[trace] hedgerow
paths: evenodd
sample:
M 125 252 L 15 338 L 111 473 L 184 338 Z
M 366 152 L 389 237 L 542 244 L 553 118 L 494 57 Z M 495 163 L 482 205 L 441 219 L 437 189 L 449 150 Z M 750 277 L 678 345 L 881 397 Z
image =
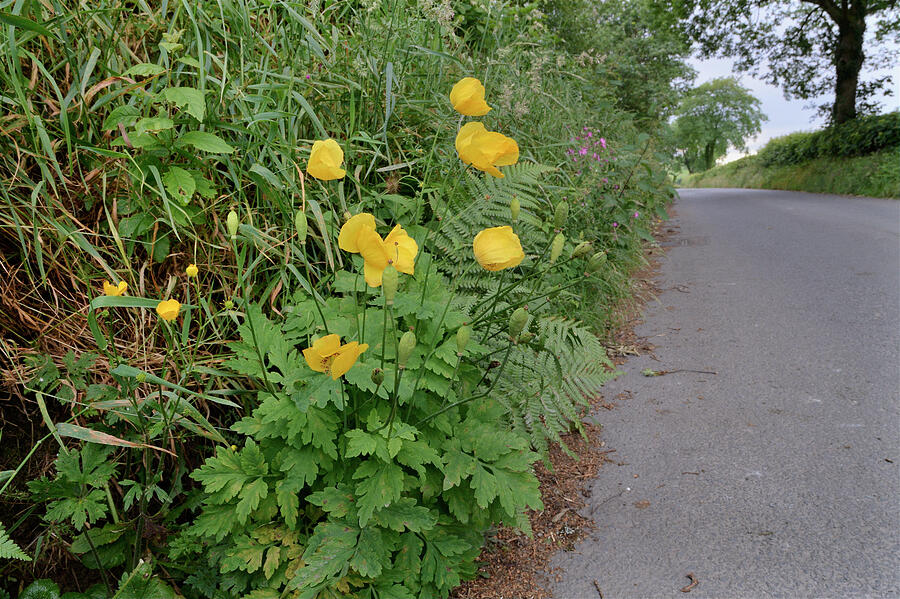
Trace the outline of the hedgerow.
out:
M 758 152 L 758 158 L 763 166 L 775 166 L 797 164 L 819 158 L 837 158 L 863 156 L 900 146 L 900 112 L 896 111 L 887 114 L 862 117 L 840 124 L 809 133 L 799 132 L 772 139 Z
M 0 229 L 4 379 L 23 407 L 24 422 L 50 431 L 33 437 L 4 411 L 4 441 L 20 436 L 0 465 L 0 555 L 17 560 L 0 568 L 18 593 L 32 579 L 49 576 L 74 589 L 62 597 L 443 597 L 473 573 L 487 531 L 502 523 L 529 530 L 527 510 L 542 508 L 533 466 L 564 431 L 580 427 L 581 411 L 613 371 L 596 334 L 613 299 L 626 295 L 627 272 L 671 196 L 662 151 L 613 105 L 614 91 L 595 82 L 595 62 L 559 53 L 538 9 L 471 2 L 188 2 L 155 6 L 103 0 L 88 10 L 69 10 L 64 3 L 20 3 L 2 8 L 4 136 L 0 136 Z M 470 81 L 467 104 L 450 90 L 470 76 L 485 84 L 486 113 Z M 59 584 L 39 579 L 18 596 L 60 596 Z

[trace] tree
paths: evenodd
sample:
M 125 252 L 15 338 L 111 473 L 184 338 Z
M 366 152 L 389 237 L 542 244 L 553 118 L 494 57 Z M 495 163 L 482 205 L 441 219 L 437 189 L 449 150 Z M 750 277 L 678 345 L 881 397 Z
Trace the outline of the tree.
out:
M 642 126 L 650 128 L 670 115 L 680 95 L 690 84 L 695 74 L 684 60 L 690 53 L 690 41 L 679 20 L 677 11 L 664 8 L 682 0 L 604 0 L 541 0 L 539 5 L 546 14 L 552 30 L 568 53 L 594 65 L 595 77 L 612 84 L 619 107 L 635 115 Z
M 701 57 L 731 56 L 736 58 L 735 69 L 749 72 L 783 89 L 787 98 L 812 99 L 833 91 L 833 104 L 820 106 L 820 110 L 827 113 L 835 125 L 854 119 L 858 113 L 874 113 L 879 106 L 870 99 L 874 92 L 883 89 L 889 94 L 890 76 L 861 81 L 864 63 L 869 71 L 889 65 L 896 59 L 896 51 L 883 42 L 900 40 L 900 11 L 897 0 L 684 0 L 682 16 L 686 18 L 686 29 L 699 44 Z M 874 32 L 869 49 L 864 49 L 866 32 L 874 24 Z
M 768 119 L 760 110 L 760 101 L 731 77 L 715 79 L 694 88 L 683 97 L 676 111 L 677 119 L 673 122 L 677 147 L 682 151 L 685 164 L 691 173 L 711 168 L 717 159 L 726 153 L 729 146 L 746 151 L 745 139 L 761 131 L 761 122 Z

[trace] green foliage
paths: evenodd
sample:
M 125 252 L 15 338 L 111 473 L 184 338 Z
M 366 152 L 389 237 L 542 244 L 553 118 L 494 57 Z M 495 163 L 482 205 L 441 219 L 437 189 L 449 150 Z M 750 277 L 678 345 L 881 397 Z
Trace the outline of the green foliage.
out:
M 60 593 L 58 585 L 54 582 L 48 579 L 42 579 L 34 582 L 21 592 L 20 599 L 59 599 Z
M 25 561 L 31 561 L 31 557 L 26 554 L 8 535 L 2 523 L 0 523 L 0 559 L 13 559 Z
M 552 201 L 547 189 L 540 183 L 540 176 L 551 170 L 536 164 L 521 164 L 508 169 L 504 179 L 480 178 L 470 174 L 467 179 L 468 194 L 435 207 L 436 214 L 447 214 L 433 240 L 443 255 L 450 257 L 469 250 L 474 236 L 481 230 L 509 220 L 511 200 L 518 199 L 520 207 L 516 229 L 525 247 L 542 248 L 542 253 L 522 266 L 533 274 L 530 278 L 505 287 L 495 274 L 479 269 L 459 273 L 453 260 L 438 261 L 438 267 L 455 281 L 458 289 L 457 303 L 477 321 L 479 297 L 502 290 L 503 299 L 494 306 L 500 322 L 504 322 L 510 312 L 532 298 L 558 293 L 559 277 L 542 276 L 552 230 L 550 222 L 542 219 L 540 214 L 549 214 Z M 497 382 L 498 398 L 507 407 L 511 424 L 530 438 L 534 447 L 546 452 L 548 441 L 561 442 L 560 434 L 580 425 L 578 412 L 612 375 L 612 368 L 605 351 L 592 332 L 574 322 L 543 314 L 533 308 L 537 338 L 533 342 L 516 346 L 509 351 L 508 365 Z M 504 337 L 486 333 L 481 340 L 496 353 L 504 351 Z M 563 361 L 556 356 L 568 356 Z
M 639 122 L 650 129 L 671 113 L 680 94 L 693 77 L 693 71 L 683 60 L 690 54 L 691 41 L 677 20 L 681 16 L 680 1 L 619 0 L 600 2 L 589 0 L 544 0 L 538 4 L 547 14 L 551 29 L 560 39 L 560 45 L 590 68 L 592 79 L 607 81 L 616 90 L 609 100 L 634 115 Z
M 39 506 L 26 520 L 42 547 L 71 553 L 67 567 L 93 569 L 109 583 L 90 597 L 171 596 L 151 575 L 160 564 L 188 599 L 294 596 L 438 597 L 473 575 L 486 532 L 502 523 L 528 530 L 528 510 L 542 507 L 533 465 L 563 432 L 576 429 L 586 401 L 612 373 L 592 329 L 603 330 L 614 302 L 627 294 L 627 274 L 670 194 L 662 146 L 645 133 L 669 106 L 678 60 L 667 40 L 647 41 L 650 3 L 620 3 L 605 13 L 607 34 L 626 24 L 617 62 L 566 51 L 554 17 L 533 3 L 455 2 L 456 18 L 444 2 L 353 2 L 236 4 L 211 0 L 175 5 L 101 0 L 85 12 L 28 2 L 11 8 L 24 14 L 0 28 L 7 121 L 0 142 L 0 235 L 22 315 L 0 314 L 27 371 L 22 384 L 55 434 L 35 443 L 63 445 L 49 475 L 25 486 L 15 472 L 0 490 Z M 452 145 L 459 121 L 446 99 L 451 85 L 465 75 L 484 79 L 493 111 L 482 120 L 519 142 L 520 161 L 497 180 L 463 168 Z M 375 215 L 380 230 L 401 223 L 419 246 L 414 276 L 403 274 L 393 307 L 363 281 L 361 260 L 338 247 L 340 223 L 363 210 Z M 528 257 L 515 270 L 487 274 L 472 259 L 472 239 L 482 228 L 512 224 Z M 338 380 L 309 368 L 301 351 L 328 332 L 370 346 Z M 312 140 L 331 137 L 342 146 L 347 177 L 337 182 L 317 182 L 304 171 Z M 565 153 L 586 125 L 610 141 L 604 161 L 584 168 Z M 573 246 L 584 239 L 609 255 L 602 269 L 585 277 L 586 257 L 569 259 Z M 177 320 L 164 323 L 153 310 L 163 297 L 182 303 Z M 530 323 L 510 340 L 509 314 L 527 303 Z M 127 296 L 96 298 L 103 279 L 128 282 Z M 414 332 L 417 342 L 403 369 L 397 361 L 397 342 Z M 546 257 L 551 238 L 565 234 L 563 253 L 553 265 Z M 567 197 L 572 207 L 568 222 L 553 224 L 553 209 Z M 472 336 L 464 350 L 457 350 L 457 332 L 467 322 Z M 511 199 L 522 203 L 518 221 L 510 222 Z M 644 91 L 661 100 L 658 106 L 643 106 Z M 294 234 L 299 220 L 308 223 L 302 240 Z M 235 232 L 223 225 L 233 209 Z
M 106 515 L 108 508 L 104 488 L 115 473 L 116 463 L 106 460 L 111 448 L 104 446 L 88 443 L 79 451 L 61 451 L 55 462 L 57 477 L 51 480 L 43 478 L 29 482 L 29 487 L 34 495 L 43 500 L 50 500 L 45 518 L 52 521 L 70 521 L 76 530 L 82 530 L 86 524 L 93 524 Z
M 754 0 L 734 0 L 727 2 L 712 0 L 687 0 L 680 3 L 684 29 L 697 44 L 703 57 L 730 56 L 735 58 L 735 69 L 747 72 L 783 89 L 787 97 L 813 100 L 834 92 L 834 101 L 820 106 L 820 112 L 827 115 L 834 124 L 852 120 L 859 114 L 874 114 L 879 110 L 875 96 L 882 90 L 890 89 L 891 77 L 881 75 L 878 71 L 894 64 L 896 51 L 891 44 L 900 31 L 900 13 L 895 2 L 856 0 L 837 2 L 833 0 L 817 0 L 761 2 Z
M 397 298 L 394 315 L 385 314 L 374 298 L 345 296 L 346 301 L 323 306 L 324 322 L 340 326 L 341 337 L 364 339 L 371 344 L 363 362 L 356 363 L 342 385 L 310 369 L 296 357 L 322 324 L 296 315 L 305 313 L 299 305 L 280 323 L 269 319 L 256 307 L 250 306 L 229 366 L 265 385 L 253 413 L 232 426 L 234 431 L 248 437 L 241 448 L 221 448 L 190 476 L 204 485 L 202 512 L 174 546 L 173 557 L 180 559 L 202 550 L 210 566 L 230 575 L 220 592 L 240 594 L 255 589 L 294 589 L 304 594 L 347 591 L 348 586 L 391 590 L 399 596 L 444 596 L 470 572 L 483 530 L 500 520 L 527 527 L 524 510 L 542 505 L 530 466 L 537 458 L 521 435 L 503 430 L 504 408 L 474 394 L 454 407 L 457 372 L 472 384 L 478 370 L 460 366 L 461 358 L 440 349 L 455 344 L 455 330 L 465 317 L 451 308 L 416 328 L 430 344 L 418 344 L 407 369 L 387 369 L 384 386 L 372 384 L 368 374 L 381 359 L 395 359 L 393 341 L 381 346 L 382 322 L 400 318 L 406 326 L 417 322 L 417 314 L 443 297 L 448 282 L 435 272 L 418 274 Z M 365 327 L 352 315 L 367 311 Z
M 550 227 L 540 217 L 548 212 L 552 202 L 552 197 L 541 183 L 541 177 L 554 169 L 535 163 L 522 163 L 506 169 L 504 179 L 485 178 L 468 172 L 465 180 L 466 186 L 453 196 L 445 197 L 434 195 L 430 198 L 431 209 L 441 220 L 433 242 L 446 259 L 438 263 L 443 271 L 454 274 L 458 261 L 455 257 L 464 252 L 471 253 L 473 238 L 480 230 L 510 221 L 510 203 L 515 197 L 520 202 L 521 210 L 516 230 L 524 247 L 544 247 L 547 243 L 547 237 Z M 460 273 L 459 288 L 471 292 L 483 292 L 496 282 L 497 276 L 472 268 Z
M 758 158 L 764 166 L 776 166 L 797 164 L 817 158 L 835 158 L 861 156 L 900 146 L 900 110 L 882 115 L 865 117 L 810 133 L 799 132 L 772 139 L 758 152 Z
M 152 574 L 152 565 L 148 562 L 141 562 L 138 567 L 123 574 L 116 587 L 109 592 L 102 584 L 93 585 L 84 592 L 67 592 L 61 594 L 59 586 L 51 580 L 47 579 L 36 580 L 26 587 L 19 595 L 19 599 L 175 599 L 180 596 L 175 592 L 173 588 Z
M 729 146 L 745 151 L 745 139 L 761 131 L 761 123 L 768 119 L 760 110 L 760 101 L 731 77 L 714 79 L 691 90 L 680 100 L 674 123 L 674 133 L 685 164 L 691 172 L 713 168 L 716 159 L 724 155 Z
M 757 156 L 751 156 L 715 168 L 685 180 L 684 185 L 688 187 L 742 187 L 768 189 L 781 189 L 822 193 L 845 194 L 873 197 L 900 198 L 900 151 L 893 149 L 858 157 L 844 158 L 818 158 L 797 164 L 778 166 L 763 166 Z
M 549 316 L 536 319 L 532 327 L 536 333 L 535 340 L 513 355 L 505 375 L 498 384 L 498 400 L 509 408 L 514 428 L 528 434 L 532 444 L 543 452 L 547 451 L 549 441 L 563 444 L 560 435 L 569 431 L 573 425 L 580 430 L 579 410 L 588 406 L 588 400 L 599 395 L 601 386 L 616 374 L 603 346 L 595 334 L 576 322 L 555 316 Z

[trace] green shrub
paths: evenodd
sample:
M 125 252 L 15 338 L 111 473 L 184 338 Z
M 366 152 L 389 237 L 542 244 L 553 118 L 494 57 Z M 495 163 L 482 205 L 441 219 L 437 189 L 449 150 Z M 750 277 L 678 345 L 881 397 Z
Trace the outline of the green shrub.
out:
M 758 153 L 759 158 L 765 166 L 796 164 L 817 158 L 831 158 L 861 156 L 900 146 L 900 110 L 882 115 L 861 117 L 845 123 L 810 133 L 795 133 L 772 139 Z
M 800 163 L 777 166 L 764 166 L 757 156 L 749 156 L 714 168 L 709 171 L 687 177 L 683 183 L 688 187 L 737 187 L 767 189 L 777 189 L 890 198 L 900 198 L 900 147 L 863 156 L 844 158 L 817 158 Z

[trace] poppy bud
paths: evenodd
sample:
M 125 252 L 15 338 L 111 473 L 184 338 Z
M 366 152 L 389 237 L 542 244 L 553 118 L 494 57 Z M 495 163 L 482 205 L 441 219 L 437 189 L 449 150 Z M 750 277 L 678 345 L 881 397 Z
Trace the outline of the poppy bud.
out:
M 305 243 L 308 230 L 308 222 L 304 211 L 298 210 L 295 215 L 295 225 L 298 241 L 301 244 Z
M 514 196 L 510 203 L 510 208 L 511 218 L 513 222 L 516 222 L 518 218 L 520 210 L 520 203 L 518 199 Z
M 351 213 L 348 211 L 344 211 L 342 215 L 342 219 L 345 223 L 351 219 L 352 217 Z
M 411 331 L 407 331 L 402 336 L 399 342 L 397 353 L 398 364 L 400 368 L 404 368 L 408 359 L 416 345 L 416 339 L 415 334 Z
M 605 251 L 595 253 L 588 261 L 587 264 L 587 268 L 588 272 L 594 272 L 600 269 L 607 260 L 607 256 Z
M 584 256 L 588 254 L 592 248 L 591 242 L 587 241 L 581 243 L 572 251 L 572 258 L 579 258 Z
M 382 287 L 386 305 L 393 305 L 398 286 L 398 271 L 394 266 L 389 264 L 384 270 L 382 274 Z
M 529 318 L 527 311 L 523 306 L 514 311 L 510 317 L 509 326 L 509 333 L 511 337 L 516 338 L 524 330 Z
M 554 226 L 557 228 L 562 228 L 565 224 L 567 220 L 568 216 L 569 208 L 567 202 L 563 201 L 558 204 L 556 208 L 554 219 Z
M 456 336 L 457 352 L 458 355 L 462 355 L 463 352 L 470 338 L 471 334 L 471 328 L 468 326 L 463 326 L 458 329 Z
M 232 240 L 236 237 L 239 225 L 239 218 L 237 213 L 233 209 L 227 214 L 226 224 L 227 230 Z
M 550 256 L 550 264 L 554 263 L 558 259 L 562 252 L 565 242 L 565 236 L 561 233 L 557 233 L 552 242 Z
M 379 368 L 374 368 L 371 374 L 371 379 L 376 385 L 380 385 L 384 382 L 385 376 L 383 370 Z
M 232 451 L 236 451 L 238 450 L 238 446 L 233 444 L 230 447 L 230 448 Z

